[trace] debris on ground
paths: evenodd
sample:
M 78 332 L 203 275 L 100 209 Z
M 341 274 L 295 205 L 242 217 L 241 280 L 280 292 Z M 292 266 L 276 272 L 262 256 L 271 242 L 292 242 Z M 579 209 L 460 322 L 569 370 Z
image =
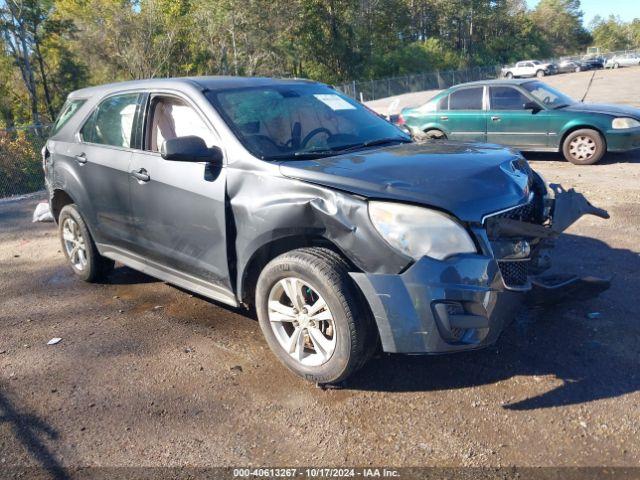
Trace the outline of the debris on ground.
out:
M 241 373 L 243 370 L 241 366 L 239 365 L 237 365 L 230 368 L 231 371 Z
M 47 343 L 47 345 L 55 345 L 59 343 L 62 339 L 62 338 L 55 337 L 55 338 L 50 339 Z
M 48 202 L 42 202 L 37 205 L 35 210 L 33 214 L 33 223 L 38 222 L 53 222 L 54 218 L 51 212 L 50 207 Z

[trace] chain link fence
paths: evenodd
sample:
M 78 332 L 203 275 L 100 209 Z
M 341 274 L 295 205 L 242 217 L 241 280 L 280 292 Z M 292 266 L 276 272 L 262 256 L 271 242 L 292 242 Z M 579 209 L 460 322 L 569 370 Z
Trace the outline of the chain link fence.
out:
M 365 102 L 407 93 L 428 90 L 444 89 L 460 83 L 497 78 L 500 74 L 501 66 L 490 66 L 488 67 L 476 67 L 467 69 L 427 72 L 427 73 L 387 78 L 378 80 L 370 80 L 356 81 L 336 86 L 339 91 L 355 99 Z
M 502 72 L 502 66 L 483 66 L 457 70 L 435 71 L 403 76 L 392 77 L 375 80 L 365 80 L 355 81 L 335 86 L 336 89 L 353 98 L 365 102 L 415 92 L 430 90 L 442 90 L 461 83 L 499 78 Z M 625 50 L 611 52 L 576 55 L 542 60 L 542 63 L 552 63 L 557 64 L 564 60 L 579 61 L 584 61 L 590 58 L 599 57 L 608 68 L 613 62 L 605 63 L 610 59 L 627 55 L 640 55 L 640 50 Z
M 45 143 L 50 126 L 46 125 L 19 127 L 8 129 L 0 129 L 0 198 L 4 198 L 36 192 L 44 189 L 44 176 L 42 167 L 41 150 Z

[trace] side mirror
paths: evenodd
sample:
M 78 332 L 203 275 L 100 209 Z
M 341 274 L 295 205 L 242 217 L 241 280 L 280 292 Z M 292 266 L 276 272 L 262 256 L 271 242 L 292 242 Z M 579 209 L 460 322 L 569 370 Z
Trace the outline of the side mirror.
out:
M 535 114 L 541 111 L 541 107 L 535 102 L 531 101 L 527 101 L 529 102 L 524 103 L 523 108 L 525 110 L 531 110 L 533 114 Z
M 163 159 L 167 160 L 185 162 L 203 162 L 218 163 L 222 162 L 223 156 L 221 149 L 217 147 L 208 148 L 205 142 L 202 138 L 195 136 L 185 136 L 166 140 L 162 145 L 160 153 Z

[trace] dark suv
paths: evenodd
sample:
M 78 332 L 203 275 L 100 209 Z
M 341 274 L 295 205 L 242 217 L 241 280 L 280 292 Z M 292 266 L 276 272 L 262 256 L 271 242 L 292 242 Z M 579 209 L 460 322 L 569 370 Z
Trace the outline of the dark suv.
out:
M 553 238 L 585 212 L 606 216 L 573 191 L 550 190 L 519 154 L 503 147 L 449 142 L 414 144 L 407 134 L 358 103 L 324 85 L 305 81 L 234 78 L 151 79 L 89 88 L 71 94 L 42 153 L 52 211 L 59 226 L 63 250 L 75 273 L 85 281 L 97 281 L 108 275 L 116 261 L 173 284 L 229 305 L 254 307 L 267 342 L 279 358 L 296 373 L 319 383 L 340 382 L 361 366 L 377 348 L 400 353 L 443 353 L 480 348 L 495 341 L 527 293 L 535 300 L 541 294 L 555 298 L 582 286 L 597 294 L 607 282 L 588 282 L 572 277 L 555 277 L 552 286 L 538 275 L 549 267 L 547 252 Z

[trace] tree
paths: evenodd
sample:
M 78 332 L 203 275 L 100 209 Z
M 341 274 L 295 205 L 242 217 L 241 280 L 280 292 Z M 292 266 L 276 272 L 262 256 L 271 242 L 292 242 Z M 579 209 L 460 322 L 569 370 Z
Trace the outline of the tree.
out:
M 590 44 L 591 40 L 590 34 L 584 27 L 582 21 L 583 13 L 580 9 L 580 0 L 541 0 L 532 13 L 532 19 L 550 46 L 554 55 L 572 54 Z
M 29 94 L 32 120 L 36 125 L 40 125 L 40 118 L 38 92 L 38 87 L 32 61 L 32 54 L 34 50 L 34 46 L 38 39 L 36 32 L 40 18 L 38 2 L 33 0 L 8 0 L 0 5 L 0 29 L 3 33 L 6 48 L 20 71 L 25 86 Z

